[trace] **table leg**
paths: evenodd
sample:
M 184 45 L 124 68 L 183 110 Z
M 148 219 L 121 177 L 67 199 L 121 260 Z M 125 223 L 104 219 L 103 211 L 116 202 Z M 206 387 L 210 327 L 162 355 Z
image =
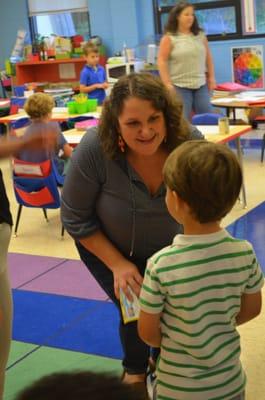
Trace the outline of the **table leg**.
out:
M 241 191 L 243 208 L 247 208 L 246 193 L 245 183 L 244 178 L 243 161 L 242 150 L 241 148 L 240 137 L 238 137 L 234 140 L 236 141 L 237 153 L 238 158 L 242 171 L 242 186 Z
M 232 111 L 232 120 L 229 121 L 231 121 L 233 125 L 236 125 L 236 109 L 234 107 L 230 108 L 231 107 L 227 107 L 226 110 L 226 116 L 230 119 L 230 111 Z

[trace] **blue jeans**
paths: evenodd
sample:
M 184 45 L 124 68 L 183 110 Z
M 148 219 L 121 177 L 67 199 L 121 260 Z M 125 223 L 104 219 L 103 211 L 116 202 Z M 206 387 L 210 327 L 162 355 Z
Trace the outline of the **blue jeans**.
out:
M 206 84 L 197 89 L 191 89 L 176 87 L 176 91 L 181 97 L 183 101 L 183 111 L 184 115 L 187 120 L 191 120 L 191 116 L 192 112 L 199 114 L 211 112 L 212 108 L 210 101 L 210 93 Z
M 149 356 L 150 352 L 150 348 L 139 338 L 137 330 L 137 322 L 131 322 L 127 324 L 123 323 L 119 302 L 115 296 L 114 291 L 113 273 L 96 257 L 85 249 L 80 243 L 76 242 L 77 249 L 81 259 L 98 283 L 117 307 L 120 315 L 120 320 L 119 333 L 124 355 L 122 364 L 126 372 L 130 374 L 140 374 L 145 373 L 147 369 Z M 144 275 L 146 260 L 130 260 L 138 266 L 140 274 Z

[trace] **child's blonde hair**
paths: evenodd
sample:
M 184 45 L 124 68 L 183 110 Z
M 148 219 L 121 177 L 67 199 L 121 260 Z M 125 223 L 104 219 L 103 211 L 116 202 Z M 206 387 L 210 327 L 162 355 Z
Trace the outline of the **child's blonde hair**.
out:
M 55 105 L 54 99 L 49 95 L 44 93 L 35 93 L 28 98 L 24 106 L 24 109 L 31 119 L 41 119 L 46 117 L 51 113 L 53 108 Z
M 95 46 L 95 44 L 91 42 L 87 42 L 83 47 L 83 51 L 85 55 L 86 56 L 91 53 L 97 53 L 97 54 L 99 53 L 99 49 L 98 48 L 96 44 Z

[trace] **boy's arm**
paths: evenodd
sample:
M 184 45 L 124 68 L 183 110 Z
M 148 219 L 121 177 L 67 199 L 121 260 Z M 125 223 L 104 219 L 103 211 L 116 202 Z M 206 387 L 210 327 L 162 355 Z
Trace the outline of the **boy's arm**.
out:
M 71 157 L 73 150 L 73 148 L 67 143 L 65 143 L 63 147 L 63 158 L 67 158 Z
M 105 83 L 97 83 L 87 86 L 82 84 L 81 83 L 79 89 L 81 93 L 89 93 L 97 89 L 104 89 L 105 87 Z
M 251 294 L 244 293 L 241 298 L 241 307 L 239 312 L 236 317 L 236 321 L 237 325 L 240 325 L 249 321 L 259 315 L 261 311 L 262 305 L 262 298 L 261 291 Z
M 45 149 L 50 150 L 48 149 L 53 149 L 56 145 L 57 134 L 53 131 L 45 133 L 41 132 L 37 132 L 33 134 L 25 135 L 21 137 L 3 138 L 0 139 L 0 158 L 2 158 L 17 154 L 19 152 L 25 149 L 33 150 Z
M 155 314 L 153 314 L 147 313 L 141 310 L 140 313 L 138 321 L 138 332 L 141 339 L 147 344 L 154 347 L 160 347 L 161 342 L 161 338 L 160 321 L 161 313 Z

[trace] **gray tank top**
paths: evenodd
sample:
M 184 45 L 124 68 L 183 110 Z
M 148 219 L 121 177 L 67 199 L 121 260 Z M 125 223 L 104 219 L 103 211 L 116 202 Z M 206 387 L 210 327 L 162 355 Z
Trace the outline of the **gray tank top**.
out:
M 204 41 L 206 36 L 201 31 L 198 35 L 177 33 L 176 35 L 169 35 L 171 40 L 172 48 L 168 62 L 169 74 L 174 85 L 185 88 L 193 89 L 197 89 L 206 83 L 206 49 Z

